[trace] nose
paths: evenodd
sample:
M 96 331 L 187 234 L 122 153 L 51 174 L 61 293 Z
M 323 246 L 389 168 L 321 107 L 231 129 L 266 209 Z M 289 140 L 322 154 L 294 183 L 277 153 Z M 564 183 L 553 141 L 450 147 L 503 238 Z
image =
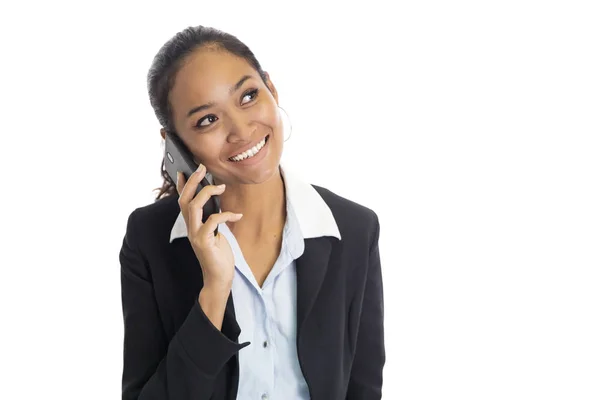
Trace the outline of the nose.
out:
M 230 126 L 228 138 L 228 142 L 233 142 L 248 141 L 252 139 L 254 135 L 255 127 L 251 120 L 242 112 L 238 112 L 230 115 Z

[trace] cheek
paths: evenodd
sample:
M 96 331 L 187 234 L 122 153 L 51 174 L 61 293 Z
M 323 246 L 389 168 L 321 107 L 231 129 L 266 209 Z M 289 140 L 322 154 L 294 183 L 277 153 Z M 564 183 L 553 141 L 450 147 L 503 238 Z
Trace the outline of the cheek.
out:
M 277 135 L 281 133 L 282 129 L 282 122 L 279 114 L 279 110 L 277 106 L 269 102 L 263 102 L 259 107 L 255 107 L 253 119 L 263 125 L 272 129 Z
M 198 137 L 196 141 L 195 141 L 191 150 L 194 155 L 196 163 L 200 162 L 204 164 L 209 165 L 218 159 L 222 145 L 220 138 L 216 135 L 208 135 L 204 137 Z

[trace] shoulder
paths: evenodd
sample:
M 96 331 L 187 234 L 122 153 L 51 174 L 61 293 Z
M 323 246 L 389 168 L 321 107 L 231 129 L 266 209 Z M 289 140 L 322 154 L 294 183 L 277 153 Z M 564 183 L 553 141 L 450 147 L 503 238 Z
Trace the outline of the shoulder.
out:
M 136 208 L 131 212 L 128 218 L 127 227 L 128 233 L 137 235 L 136 242 L 143 243 L 151 239 L 156 239 L 156 235 L 162 236 L 168 241 L 171 229 L 180 211 L 176 196 L 172 195 L 163 198 L 147 205 Z
M 371 209 L 365 206 L 337 194 L 326 188 L 317 185 L 311 184 L 331 210 L 340 231 L 343 242 L 347 239 L 354 240 L 358 239 L 362 241 L 366 240 L 371 244 L 378 240 L 379 232 L 379 219 L 377 213 Z

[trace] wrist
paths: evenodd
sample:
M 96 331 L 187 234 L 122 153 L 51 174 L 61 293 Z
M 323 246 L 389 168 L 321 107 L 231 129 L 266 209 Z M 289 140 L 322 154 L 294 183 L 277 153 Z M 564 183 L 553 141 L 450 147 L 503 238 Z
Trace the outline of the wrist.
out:
M 232 285 L 220 282 L 214 282 L 206 282 L 202 288 L 200 294 L 213 300 L 221 301 L 226 302 L 229 296 L 231 289 Z

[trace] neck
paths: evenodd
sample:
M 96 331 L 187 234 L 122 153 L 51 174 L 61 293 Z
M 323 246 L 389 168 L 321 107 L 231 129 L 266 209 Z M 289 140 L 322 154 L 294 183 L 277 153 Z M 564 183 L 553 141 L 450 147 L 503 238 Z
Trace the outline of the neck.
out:
M 260 184 L 228 185 L 225 191 L 220 197 L 221 210 L 244 214 L 240 221 L 233 223 L 228 223 L 228 227 L 236 236 L 242 235 L 257 239 L 272 236 L 274 232 L 281 233 L 284 223 L 286 214 L 285 193 L 285 186 L 279 168 L 276 173 L 266 181 Z

